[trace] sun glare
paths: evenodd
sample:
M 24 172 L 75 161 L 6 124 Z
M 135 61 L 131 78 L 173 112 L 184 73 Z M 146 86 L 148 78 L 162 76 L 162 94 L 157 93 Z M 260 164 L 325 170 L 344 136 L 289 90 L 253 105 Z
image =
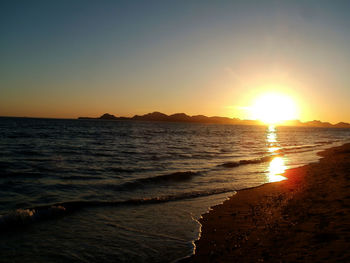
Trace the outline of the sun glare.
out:
M 291 97 L 285 95 L 274 93 L 269 93 L 263 95 L 255 100 L 254 104 L 250 107 L 251 113 L 251 118 L 259 120 L 267 124 L 278 124 L 283 122 L 289 120 L 297 119 L 297 109 L 296 105 Z

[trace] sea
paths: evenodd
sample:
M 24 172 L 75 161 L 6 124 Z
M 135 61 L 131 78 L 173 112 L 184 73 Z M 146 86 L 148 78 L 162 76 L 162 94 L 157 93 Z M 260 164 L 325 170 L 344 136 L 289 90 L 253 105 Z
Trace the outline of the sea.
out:
M 23 118 L 0 118 L 0 262 L 174 262 L 195 252 L 194 241 L 200 237 L 201 226 L 198 220 L 215 205 L 220 204 L 239 190 L 285 179 L 283 175 L 284 170 L 319 161 L 318 151 L 350 142 L 350 129 L 229 125 L 217 124 L 179 123 L 128 121 L 47 119 Z

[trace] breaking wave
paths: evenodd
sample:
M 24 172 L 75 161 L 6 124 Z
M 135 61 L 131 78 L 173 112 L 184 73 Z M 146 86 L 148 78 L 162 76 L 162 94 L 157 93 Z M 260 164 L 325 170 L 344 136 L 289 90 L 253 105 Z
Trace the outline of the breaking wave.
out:
M 266 156 L 259 158 L 253 159 L 243 160 L 228 162 L 218 165 L 219 166 L 228 168 L 232 168 L 237 167 L 243 165 L 253 164 L 257 164 L 261 163 L 268 162 L 274 159 L 276 157 L 281 155 L 268 155 L 270 156 Z
M 190 180 L 192 177 L 197 176 L 202 174 L 199 172 L 185 171 L 187 172 L 176 172 L 168 174 L 160 175 L 151 177 L 141 178 L 128 182 L 124 183 L 120 185 L 114 186 L 109 185 L 108 188 L 112 188 L 116 190 L 128 190 L 143 187 L 150 185 L 157 184 L 161 184 L 169 182 L 180 182 Z
M 213 189 L 201 191 L 197 191 L 182 193 L 180 194 L 159 196 L 148 198 L 132 199 L 121 201 L 74 201 L 58 203 L 51 205 L 41 206 L 25 209 L 18 209 L 9 213 L 4 215 L 0 215 L 0 231 L 7 231 L 32 224 L 32 223 L 58 218 L 85 208 L 115 206 L 133 206 L 162 203 L 202 197 L 231 192 L 236 192 L 230 188 L 219 188 L 217 189 Z
M 311 145 L 307 145 L 291 146 L 287 146 L 281 149 L 281 152 L 286 153 L 297 153 L 306 151 L 311 150 L 317 147 L 322 146 L 322 144 L 313 144 Z
M 187 171 L 185 172 L 176 172 L 168 174 L 151 177 L 143 178 L 138 179 L 132 182 L 139 183 L 161 183 L 167 181 L 182 181 L 191 179 L 193 176 L 200 175 L 200 173 L 198 172 Z

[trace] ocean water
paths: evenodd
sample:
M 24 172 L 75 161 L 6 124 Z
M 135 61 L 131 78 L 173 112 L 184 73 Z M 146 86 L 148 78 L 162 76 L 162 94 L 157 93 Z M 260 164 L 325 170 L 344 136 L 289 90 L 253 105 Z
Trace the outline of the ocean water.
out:
M 222 202 L 238 190 L 284 179 L 282 175 L 285 170 L 319 160 L 318 151 L 350 141 L 350 130 L 343 129 L 247 126 L 177 123 L 81 120 L 36 119 L 24 118 L 0 118 L 0 262 L 173 262 L 194 252 L 193 242 L 200 235 L 200 225 L 197 220 L 212 206 Z

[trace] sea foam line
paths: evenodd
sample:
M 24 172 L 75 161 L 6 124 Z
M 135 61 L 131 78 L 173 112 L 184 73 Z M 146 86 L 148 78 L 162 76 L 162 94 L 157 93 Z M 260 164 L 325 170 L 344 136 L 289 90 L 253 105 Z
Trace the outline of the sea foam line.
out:
M 51 205 L 41 206 L 25 209 L 18 209 L 9 213 L 4 215 L 0 215 L 0 229 L 2 232 L 7 231 L 32 224 L 38 222 L 50 219 L 58 218 L 85 208 L 97 207 L 120 206 L 126 205 L 131 206 L 145 205 L 162 203 L 202 197 L 218 194 L 236 192 L 230 188 L 219 188 L 217 189 L 213 189 L 201 191 L 188 192 L 175 195 L 167 195 L 148 198 L 132 199 L 121 201 L 74 201 L 58 203 Z

